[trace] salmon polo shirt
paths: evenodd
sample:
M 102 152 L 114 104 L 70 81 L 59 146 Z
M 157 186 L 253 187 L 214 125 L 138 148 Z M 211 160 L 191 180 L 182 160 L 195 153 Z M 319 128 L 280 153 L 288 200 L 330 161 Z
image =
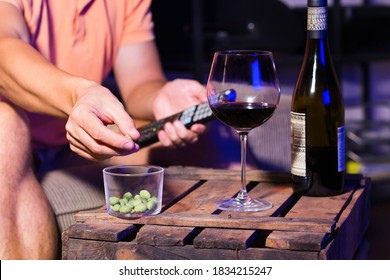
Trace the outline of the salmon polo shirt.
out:
M 153 25 L 150 9 L 151 0 L 0 0 L 14 5 L 23 13 L 30 36 L 30 44 L 55 65 L 68 73 L 101 83 L 111 70 L 120 46 L 154 40 Z M 66 137 L 65 126 L 66 120 L 38 114 L 28 113 L 32 130 L 33 148 L 46 148 L 60 146 L 68 143 Z

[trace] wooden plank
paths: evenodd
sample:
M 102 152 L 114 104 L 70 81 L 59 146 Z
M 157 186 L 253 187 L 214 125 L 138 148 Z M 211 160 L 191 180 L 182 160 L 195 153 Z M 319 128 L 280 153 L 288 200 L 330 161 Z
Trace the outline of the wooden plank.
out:
M 318 252 L 305 252 L 284 250 L 257 248 L 252 248 L 244 250 L 210 249 L 197 249 L 190 245 L 182 246 L 178 247 L 174 246 L 154 246 L 138 244 L 131 242 L 112 242 L 75 239 L 71 239 L 68 254 L 68 259 L 98 260 L 177 260 L 181 259 L 202 260 L 223 260 L 240 259 L 244 260 L 273 259 L 277 260 L 281 259 L 306 260 L 318 258 Z
M 306 251 L 282 250 L 277 249 L 257 248 L 250 248 L 246 250 L 239 251 L 239 259 L 246 260 L 263 260 L 261 259 L 268 260 L 314 260 L 318 259 L 318 252 Z
M 179 254 L 174 250 L 171 249 L 175 248 L 183 248 L 182 246 L 178 247 L 172 246 L 164 247 L 147 245 L 130 243 L 120 243 L 115 247 L 117 259 L 130 260 L 181 260 L 190 259 L 190 257 Z M 182 250 L 178 250 L 179 252 Z
M 192 246 L 185 246 L 183 247 L 165 247 L 170 253 L 182 258 L 194 260 L 259 260 L 263 259 L 272 260 L 280 260 L 284 259 L 299 260 L 309 260 L 318 259 L 318 252 L 303 252 L 286 250 L 282 250 L 262 248 L 251 248 L 243 250 L 216 249 L 197 249 Z M 161 247 L 158 249 L 162 249 Z
M 164 211 L 164 213 L 186 213 L 194 215 L 201 214 L 209 214 L 214 213 L 216 209 L 213 203 L 218 199 L 226 197 L 232 197 L 236 194 L 239 189 L 238 182 L 232 181 L 207 181 L 196 189 L 195 189 L 184 198 L 178 201 L 173 205 Z
M 171 250 L 178 247 L 160 247 L 147 245 L 137 244 L 133 242 L 112 242 L 77 239 L 71 239 L 69 243 L 68 251 L 65 259 L 80 260 L 144 260 L 148 259 L 151 260 L 155 259 L 160 260 L 169 259 L 167 260 L 186 259 L 190 259 L 190 256 L 181 256 L 181 251 Z
M 299 219 L 288 219 L 281 217 L 264 217 L 250 216 L 246 217 L 240 216 L 232 216 L 235 214 L 219 215 L 203 215 L 201 214 L 194 216 L 190 214 L 170 214 L 166 213 L 158 216 L 152 216 L 140 218 L 136 223 L 147 224 L 153 224 L 173 226 L 213 227 L 218 228 L 248 229 L 269 230 L 289 230 L 298 231 L 321 232 L 331 232 L 334 227 L 334 221 L 322 219 L 307 219 L 303 218 Z
M 232 249 L 234 250 L 239 249 L 245 249 L 250 246 L 252 242 L 256 237 L 256 231 L 252 230 L 220 229 L 222 228 L 206 228 L 195 238 L 192 245 L 196 248 Z
M 358 210 L 357 215 L 358 219 L 362 218 L 363 224 L 368 224 L 370 215 L 370 208 L 371 186 L 371 180 L 367 178 L 361 180 L 360 187 L 356 189 L 348 205 L 340 216 L 335 228 L 340 228 L 344 224 L 347 219 L 351 219 L 351 215 L 354 210 Z M 361 202 L 363 207 L 359 208 Z
M 190 245 L 182 247 L 174 247 L 164 248 L 160 247 L 159 249 L 163 249 L 168 250 L 172 253 L 179 257 L 184 259 L 197 260 L 234 260 L 238 259 L 238 250 L 228 250 L 220 249 L 218 250 L 205 248 L 203 249 L 197 249 Z
M 311 251 L 319 251 L 329 242 L 330 238 L 328 233 L 307 232 L 281 231 L 273 231 L 266 239 L 265 246 L 269 248 L 281 249 L 288 250 Z
M 190 179 L 218 181 L 222 180 L 229 181 L 233 180 L 238 181 L 240 180 L 240 170 L 224 169 L 201 168 L 197 167 L 191 167 L 173 166 L 165 169 L 164 177 L 168 179 L 181 180 L 186 180 Z M 289 173 L 281 172 L 275 172 L 265 171 L 257 169 L 248 169 L 247 172 L 247 181 L 272 182 L 277 182 L 286 183 L 291 182 L 291 176 Z
M 117 250 L 118 242 L 109 242 L 92 240 L 82 239 L 77 239 L 69 238 L 68 249 L 66 255 L 63 255 L 63 259 L 78 260 L 113 260 L 118 259 L 117 254 L 118 248 Z
M 124 240 L 130 236 L 135 234 L 138 230 L 135 225 L 129 224 L 109 224 L 101 222 L 90 222 L 86 223 L 77 223 L 73 226 L 69 228 L 68 233 L 69 238 L 89 239 L 93 240 L 112 241 L 117 241 Z
M 167 208 L 168 208 L 179 200 L 184 197 L 189 193 L 190 193 L 200 185 L 201 185 L 201 181 L 200 183 L 199 180 L 188 179 L 189 180 L 182 180 L 164 179 L 163 191 L 162 202 L 162 211 Z
M 370 222 L 370 192 L 371 184 L 369 179 L 365 179 L 363 187 L 355 191 L 350 202 L 344 211 L 336 225 L 336 230 L 337 228 L 335 239 L 324 249 L 320 252 L 320 258 L 325 259 L 352 259 L 361 242 L 363 239 Z
M 282 217 L 259 217 L 247 216 L 249 217 L 234 216 L 235 214 L 214 215 L 200 214 L 194 216 L 190 214 L 183 214 L 163 213 L 156 216 L 147 216 L 132 220 L 116 219 L 104 212 L 92 212 L 88 213 L 84 213 L 82 217 L 84 222 L 91 221 L 104 221 L 108 223 L 140 224 L 151 225 L 181 226 L 196 227 L 234 228 L 241 229 L 275 230 L 309 231 L 310 232 L 332 232 L 335 226 L 335 222 L 330 220 L 322 219 L 290 218 L 287 219 Z
M 188 245 L 183 247 L 164 247 L 166 248 L 159 247 L 159 249 L 164 249 L 175 255 L 179 258 L 195 260 L 262 260 L 260 259 L 275 260 L 287 259 L 298 260 L 307 260 L 318 259 L 318 252 L 304 252 L 284 250 L 271 249 L 263 248 L 251 248 L 243 250 L 239 250 L 219 249 L 218 250 L 206 248 L 204 249 L 197 249 L 192 246 Z
M 183 246 L 187 244 L 192 241 L 193 237 L 198 233 L 193 227 L 174 227 L 165 226 L 147 225 L 142 227 L 141 228 L 136 239 L 137 244 L 146 244 L 156 246 Z
M 336 221 L 347 203 L 349 202 L 350 198 L 353 194 L 353 191 L 349 191 L 342 194 L 336 196 L 324 197 L 312 197 L 302 196 L 297 202 L 294 206 L 285 216 L 287 218 L 302 218 L 323 219 L 327 219 Z

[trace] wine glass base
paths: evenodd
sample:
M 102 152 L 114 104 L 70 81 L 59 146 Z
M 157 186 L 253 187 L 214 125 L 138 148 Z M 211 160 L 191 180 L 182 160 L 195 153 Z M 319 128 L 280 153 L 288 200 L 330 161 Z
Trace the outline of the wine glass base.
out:
M 241 200 L 234 198 L 231 199 L 219 200 L 215 202 L 215 205 L 218 209 L 226 211 L 241 212 L 252 212 L 268 210 L 269 209 L 273 207 L 272 203 L 265 200 L 257 199 L 253 199 Z

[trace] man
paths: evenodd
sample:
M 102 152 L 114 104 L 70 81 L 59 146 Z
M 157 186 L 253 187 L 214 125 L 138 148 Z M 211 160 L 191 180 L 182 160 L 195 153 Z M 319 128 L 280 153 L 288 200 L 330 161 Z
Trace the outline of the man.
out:
M 139 148 L 135 142 L 140 136 L 134 125 L 133 118 L 148 120 L 159 119 L 185 109 L 190 106 L 206 100 L 204 87 L 195 81 L 181 80 L 166 82 L 161 67 L 152 32 L 153 26 L 149 10 L 150 0 L 0 0 L 0 124 L 1 128 L 0 141 L 0 259 L 48 259 L 56 257 L 57 237 L 54 215 L 33 171 L 32 162 L 32 150 L 39 157 L 43 164 L 56 156 L 57 152 L 68 146 L 78 155 L 88 160 L 99 161 L 113 157 L 127 155 L 137 152 Z M 187 129 L 181 122 L 167 123 L 163 131 L 159 132 L 159 139 L 163 146 L 183 146 L 187 143 L 193 143 L 205 130 L 205 126 L 199 124 Z M 113 69 L 123 104 L 106 88 L 100 84 L 109 73 Z M 109 129 L 107 124 L 115 124 L 120 132 Z

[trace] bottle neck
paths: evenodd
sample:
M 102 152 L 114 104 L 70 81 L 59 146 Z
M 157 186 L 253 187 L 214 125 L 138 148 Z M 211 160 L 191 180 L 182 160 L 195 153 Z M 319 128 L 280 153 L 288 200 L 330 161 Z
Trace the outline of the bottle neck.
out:
M 327 17 L 327 6 L 322 6 L 318 7 L 308 6 L 307 15 L 307 33 L 308 39 L 327 39 L 328 18 Z
M 307 13 L 307 39 L 305 57 L 306 57 L 305 61 L 311 61 L 316 60 L 319 64 L 317 65 L 330 65 L 333 63 L 329 61 L 330 55 L 330 50 L 328 40 L 328 33 L 327 26 L 328 28 L 327 6 L 325 1 L 319 0 L 318 6 L 313 6 L 309 5 Z

